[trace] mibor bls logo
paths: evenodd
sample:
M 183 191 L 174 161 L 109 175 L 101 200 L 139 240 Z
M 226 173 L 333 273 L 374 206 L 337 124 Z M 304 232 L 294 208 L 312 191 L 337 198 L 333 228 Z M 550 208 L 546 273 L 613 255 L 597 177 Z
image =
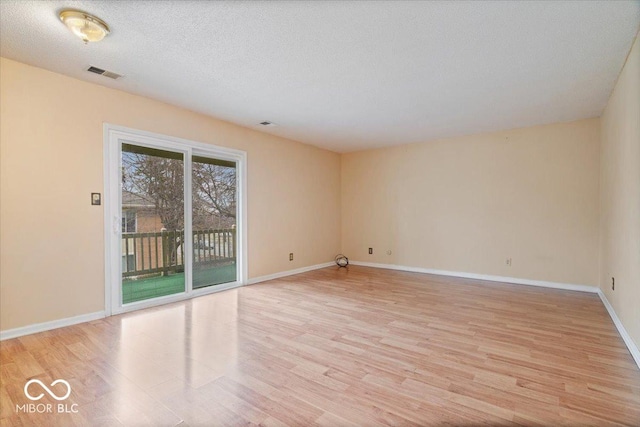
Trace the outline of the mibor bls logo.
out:
M 55 380 L 48 386 L 38 379 L 32 379 L 27 382 L 24 387 L 24 393 L 27 398 L 32 401 L 38 401 L 45 396 L 45 392 L 52 398 L 58 401 L 64 401 L 71 395 L 71 386 L 66 380 L 60 379 Z M 74 404 L 68 405 L 64 403 L 53 404 L 49 403 L 26 403 L 22 405 L 16 405 L 16 412 L 29 413 L 78 413 L 78 405 Z M 66 388 L 66 392 L 62 395 L 58 395 L 48 387 L 54 387 L 58 384 L 63 384 Z M 30 387 L 33 384 L 37 384 L 41 390 L 37 395 L 32 394 L 36 386 Z M 61 387 L 57 387 L 56 390 L 60 390 Z

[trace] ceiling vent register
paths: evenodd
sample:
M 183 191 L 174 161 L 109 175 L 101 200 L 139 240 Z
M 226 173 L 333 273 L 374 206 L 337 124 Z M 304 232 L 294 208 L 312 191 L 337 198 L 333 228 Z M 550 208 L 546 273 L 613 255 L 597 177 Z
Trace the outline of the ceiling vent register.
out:
M 87 70 L 89 72 L 104 76 L 115 80 L 123 76 L 110 71 L 108 71 L 94 66 L 90 66 Z

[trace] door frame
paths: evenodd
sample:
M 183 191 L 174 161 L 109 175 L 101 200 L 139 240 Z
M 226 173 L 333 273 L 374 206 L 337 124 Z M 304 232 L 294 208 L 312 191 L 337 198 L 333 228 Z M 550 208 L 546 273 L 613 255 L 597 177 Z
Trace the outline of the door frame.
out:
M 247 226 L 247 153 L 243 151 L 135 129 L 106 123 L 103 127 L 104 185 L 104 268 L 105 313 L 107 316 L 183 300 L 241 286 L 247 283 L 248 277 Z M 193 153 L 209 157 L 236 162 L 237 220 L 237 249 L 236 256 L 237 274 L 236 281 L 192 290 L 192 254 L 190 250 L 185 250 L 185 292 L 122 305 L 121 274 L 122 276 L 121 247 L 121 215 L 120 166 L 121 144 L 123 140 L 136 145 L 182 152 L 184 156 L 185 179 L 184 183 L 185 199 L 185 229 L 191 229 L 191 178 L 187 179 L 187 174 L 191 174 Z M 192 235 L 185 233 L 185 248 L 192 248 Z

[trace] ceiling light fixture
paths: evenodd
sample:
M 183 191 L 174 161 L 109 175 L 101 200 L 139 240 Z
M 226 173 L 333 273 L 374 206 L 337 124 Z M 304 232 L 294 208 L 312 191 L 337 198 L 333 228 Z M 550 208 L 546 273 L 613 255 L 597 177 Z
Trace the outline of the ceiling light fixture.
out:
M 67 9 L 60 12 L 59 16 L 62 22 L 77 36 L 83 40 L 86 45 L 89 42 L 96 42 L 101 40 L 110 33 L 109 28 L 105 22 L 94 16 L 81 11 Z

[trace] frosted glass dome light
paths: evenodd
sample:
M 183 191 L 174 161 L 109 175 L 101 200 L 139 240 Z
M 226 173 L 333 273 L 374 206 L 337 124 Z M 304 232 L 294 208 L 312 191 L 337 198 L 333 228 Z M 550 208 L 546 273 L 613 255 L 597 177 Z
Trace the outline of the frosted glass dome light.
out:
M 89 42 L 96 42 L 101 40 L 110 33 L 109 28 L 105 22 L 96 17 L 81 11 L 75 10 L 63 10 L 59 16 L 62 22 L 77 36 L 83 40 L 85 44 Z

